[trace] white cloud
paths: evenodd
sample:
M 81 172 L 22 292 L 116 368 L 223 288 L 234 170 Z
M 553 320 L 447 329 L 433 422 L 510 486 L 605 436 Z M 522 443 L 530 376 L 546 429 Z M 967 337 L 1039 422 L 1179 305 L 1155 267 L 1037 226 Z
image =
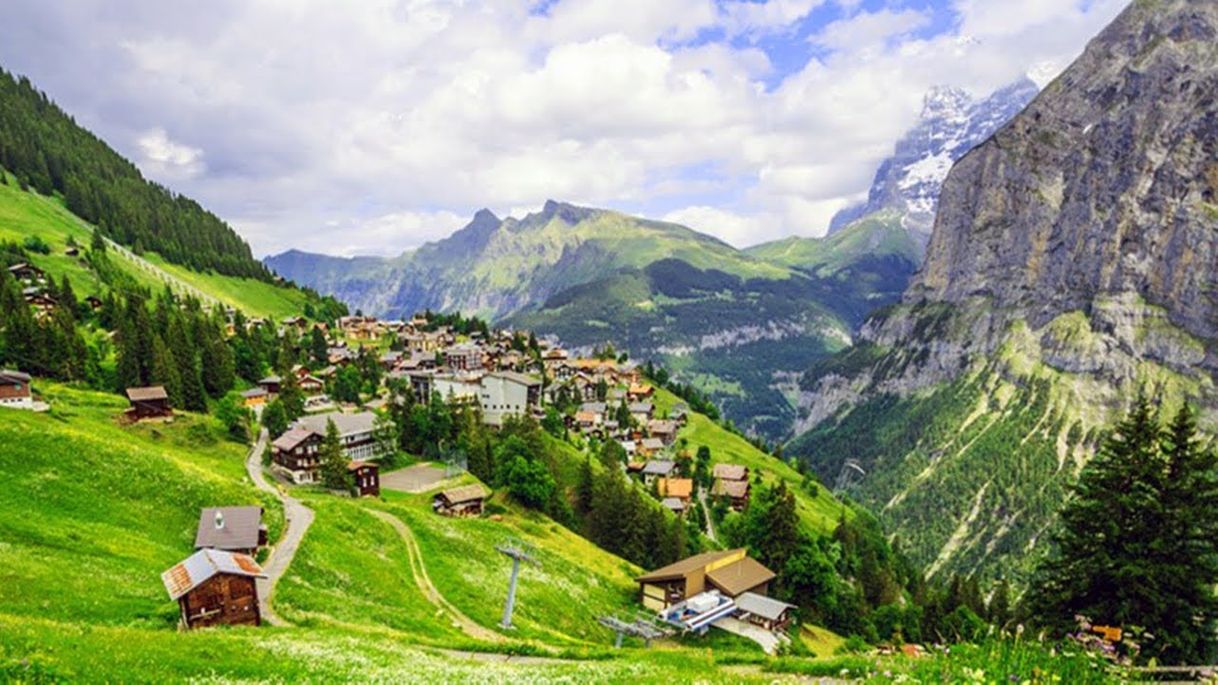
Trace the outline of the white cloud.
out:
M 155 176 L 160 176 L 178 180 L 192 178 L 202 173 L 205 169 L 202 150 L 172 141 L 163 128 L 155 128 L 146 132 L 138 138 L 137 144 L 141 152 L 141 162 L 143 167 Z
M 323 0 L 218 0 L 203 7 L 143 0 L 125 2 L 10 0 L 0 30 L 0 64 L 29 76 L 89 127 L 137 161 L 145 171 L 233 221 L 260 254 L 296 246 L 343 254 L 396 252 L 451 231 L 479 208 L 536 208 L 548 198 L 678 217 L 737 244 L 824 231 L 833 212 L 866 191 L 876 165 L 915 118 L 927 88 L 945 82 L 981 93 L 1004 84 L 1036 63 L 1064 66 L 1125 0 L 954 0 L 959 22 L 935 39 L 912 38 L 926 19 L 897 0 L 869 12 L 856 0 L 668 0 L 559 0 L 537 15 L 533 0 L 380 0 L 359 4 Z M 828 53 L 801 66 L 805 17 L 836 13 L 842 21 L 813 38 Z M 772 61 L 761 48 L 776 41 L 790 54 Z M 775 62 L 792 73 L 774 74 Z

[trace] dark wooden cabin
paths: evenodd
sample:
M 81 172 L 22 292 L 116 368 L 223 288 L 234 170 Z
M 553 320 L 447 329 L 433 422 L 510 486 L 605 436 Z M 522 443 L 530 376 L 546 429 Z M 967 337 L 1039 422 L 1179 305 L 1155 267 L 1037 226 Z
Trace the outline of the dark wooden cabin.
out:
M 132 407 L 127 411 L 128 416 L 134 420 L 138 420 L 146 418 L 164 417 L 172 415 L 172 410 L 167 393 L 162 386 L 128 388 L 126 393 Z
M 179 603 L 182 626 L 188 629 L 218 625 L 261 625 L 256 578 L 266 578 L 261 567 L 248 555 L 212 549 L 202 549 L 163 573 L 162 579 L 170 598 Z
M 480 484 L 472 484 L 443 491 L 433 497 L 433 510 L 442 515 L 455 517 L 478 516 L 482 515 L 484 502 L 489 493 Z
M 379 485 L 379 466 L 375 463 L 366 461 L 354 460 L 349 463 L 348 471 L 351 475 L 357 497 L 370 496 L 379 496 L 380 492 Z

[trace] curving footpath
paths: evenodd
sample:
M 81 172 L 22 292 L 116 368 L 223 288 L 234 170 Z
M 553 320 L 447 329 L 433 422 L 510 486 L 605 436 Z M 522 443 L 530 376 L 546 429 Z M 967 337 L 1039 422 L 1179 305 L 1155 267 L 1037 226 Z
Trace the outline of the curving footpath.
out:
M 257 579 L 260 615 L 271 625 L 280 626 L 289 625 L 272 610 L 271 601 L 275 585 L 291 563 L 304 536 L 314 519 L 314 512 L 296 499 L 283 493 L 280 489 L 267 480 L 262 465 L 262 457 L 269 439 L 267 430 L 263 427 L 246 460 L 246 469 L 249 476 L 258 489 L 273 495 L 283 503 L 286 529 L 277 544 L 272 548 L 269 559 L 263 566 L 266 577 Z
M 408 553 L 412 576 L 417 586 L 429 602 L 450 616 L 455 626 L 459 627 L 467 636 L 475 639 L 492 642 L 500 642 L 505 639 L 502 635 L 477 623 L 443 597 L 430 579 L 423 563 L 421 552 L 411 530 L 401 519 L 386 512 L 377 510 L 367 510 L 372 515 L 393 527 L 404 542 Z

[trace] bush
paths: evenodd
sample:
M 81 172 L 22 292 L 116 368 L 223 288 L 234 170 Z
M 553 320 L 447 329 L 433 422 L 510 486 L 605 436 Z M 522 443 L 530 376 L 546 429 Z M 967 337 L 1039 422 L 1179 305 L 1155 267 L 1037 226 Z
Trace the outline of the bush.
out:
M 39 236 L 27 236 L 24 240 L 22 244 L 26 250 L 40 254 L 46 255 L 50 253 L 51 249 L 49 244 Z

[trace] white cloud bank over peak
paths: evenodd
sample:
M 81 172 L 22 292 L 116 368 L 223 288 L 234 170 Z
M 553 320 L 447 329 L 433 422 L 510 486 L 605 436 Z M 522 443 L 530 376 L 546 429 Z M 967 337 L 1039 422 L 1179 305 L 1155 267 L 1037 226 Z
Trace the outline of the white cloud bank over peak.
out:
M 928 38 L 929 14 L 896 0 L 870 12 L 853 0 L 595 0 L 377 1 L 351 4 L 317 0 L 218 0 L 203 7 L 136 0 L 131 2 L 10 0 L 0 31 L 0 65 L 29 76 L 82 122 L 138 163 L 148 175 L 198 199 L 239 228 L 260 254 L 298 247 L 342 254 L 392 254 L 448 233 L 480 207 L 536 207 L 551 197 L 683 221 L 741 246 L 795 233 L 820 235 L 834 212 L 865 192 L 877 164 L 917 116 L 925 91 L 942 82 L 985 93 L 1038 64 L 1060 70 L 1119 9 L 1124 0 L 951 0 L 949 27 Z

